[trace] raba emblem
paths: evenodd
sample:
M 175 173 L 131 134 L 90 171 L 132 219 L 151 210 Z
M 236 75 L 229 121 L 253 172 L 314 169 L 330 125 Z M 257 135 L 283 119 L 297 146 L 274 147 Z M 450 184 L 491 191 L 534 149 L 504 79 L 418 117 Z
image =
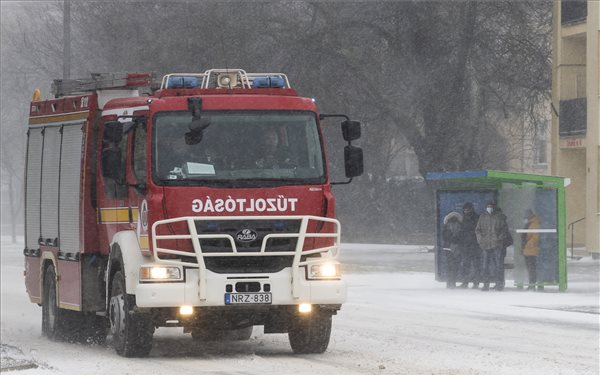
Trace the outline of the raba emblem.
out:
M 256 232 L 254 230 L 248 229 L 242 229 L 236 233 L 236 239 L 241 242 L 250 242 L 256 240 L 258 236 Z

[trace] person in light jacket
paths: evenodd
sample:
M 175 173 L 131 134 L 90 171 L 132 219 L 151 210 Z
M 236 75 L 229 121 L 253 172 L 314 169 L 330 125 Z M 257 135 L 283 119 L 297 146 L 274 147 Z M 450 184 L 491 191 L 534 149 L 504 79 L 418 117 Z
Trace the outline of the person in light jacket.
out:
M 502 215 L 497 211 L 495 202 L 491 201 L 486 204 L 486 211 L 480 215 L 476 228 L 476 234 L 479 245 L 482 250 L 482 278 L 483 284 L 482 291 L 488 291 L 491 282 L 495 282 L 494 289 L 501 291 L 503 288 L 501 271 L 503 268 L 500 264 L 502 256 L 502 251 L 504 246 L 506 233 L 508 233 L 506 221 Z
M 526 265 L 528 271 L 529 281 L 528 290 L 534 289 L 537 281 L 537 274 L 536 272 L 537 260 L 540 250 L 539 244 L 540 236 L 538 232 L 527 232 L 522 234 L 522 249 Z M 524 221 L 526 230 L 538 230 L 540 227 L 540 218 L 530 209 L 525 210 L 525 217 Z

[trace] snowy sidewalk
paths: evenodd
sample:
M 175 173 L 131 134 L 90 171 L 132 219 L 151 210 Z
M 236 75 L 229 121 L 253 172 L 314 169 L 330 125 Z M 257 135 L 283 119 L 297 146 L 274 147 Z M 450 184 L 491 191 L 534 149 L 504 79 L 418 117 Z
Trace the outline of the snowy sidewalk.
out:
M 180 328 L 162 328 L 157 330 L 150 358 L 130 359 L 119 357 L 109 346 L 90 346 L 49 341 L 41 335 L 41 309 L 28 301 L 23 282 L 23 266 L 22 245 L 12 245 L 2 242 L 2 274 L 1 299 L 2 372 L 17 366 L 39 366 L 15 372 L 23 375 L 131 373 L 191 374 L 312 374 L 332 374 L 517 375 L 598 375 L 599 369 L 598 262 L 585 259 L 569 264 L 569 292 L 563 293 L 548 287 L 544 293 L 520 291 L 510 286 L 503 292 L 455 289 L 448 291 L 443 283 L 435 282 L 432 270 L 433 255 L 423 246 L 364 245 L 344 244 L 342 256 L 346 271 L 344 278 L 348 284 L 348 301 L 334 318 L 331 342 L 328 351 L 321 355 L 293 355 L 285 334 L 263 335 L 261 327 L 256 327 L 250 341 L 229 343 L 200 343 L 183 334 Z

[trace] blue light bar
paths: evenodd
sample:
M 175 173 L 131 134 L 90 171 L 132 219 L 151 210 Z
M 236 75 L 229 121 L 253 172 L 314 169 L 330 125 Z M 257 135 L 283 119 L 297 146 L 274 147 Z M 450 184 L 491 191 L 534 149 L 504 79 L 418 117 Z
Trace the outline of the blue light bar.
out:
M 270 76 L 266 77 L 257 77 L 253 79 L 252 88 L 285 88 L 285 82 L 282 77 L 274 76 Z
M 181 76 L 173 76 L 169 78 L 167 86 L 169 88 L 195 88 L 199 86 L 198 80 L 197 77 Z

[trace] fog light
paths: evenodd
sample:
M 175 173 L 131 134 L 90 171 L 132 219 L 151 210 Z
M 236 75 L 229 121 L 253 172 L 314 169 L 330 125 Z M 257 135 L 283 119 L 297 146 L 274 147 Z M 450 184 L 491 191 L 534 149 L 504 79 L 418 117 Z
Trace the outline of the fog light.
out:
M 189 315 L 193 314 L 193 310 L 194 311 L 192 306 L 181 306 L 180 309 L 180 315 Z
M 299 305 L 299 309 L 298 307 L 300 313 L 310 313 L 312 310 L 312 305 L 307 303 L 303 303 Z

